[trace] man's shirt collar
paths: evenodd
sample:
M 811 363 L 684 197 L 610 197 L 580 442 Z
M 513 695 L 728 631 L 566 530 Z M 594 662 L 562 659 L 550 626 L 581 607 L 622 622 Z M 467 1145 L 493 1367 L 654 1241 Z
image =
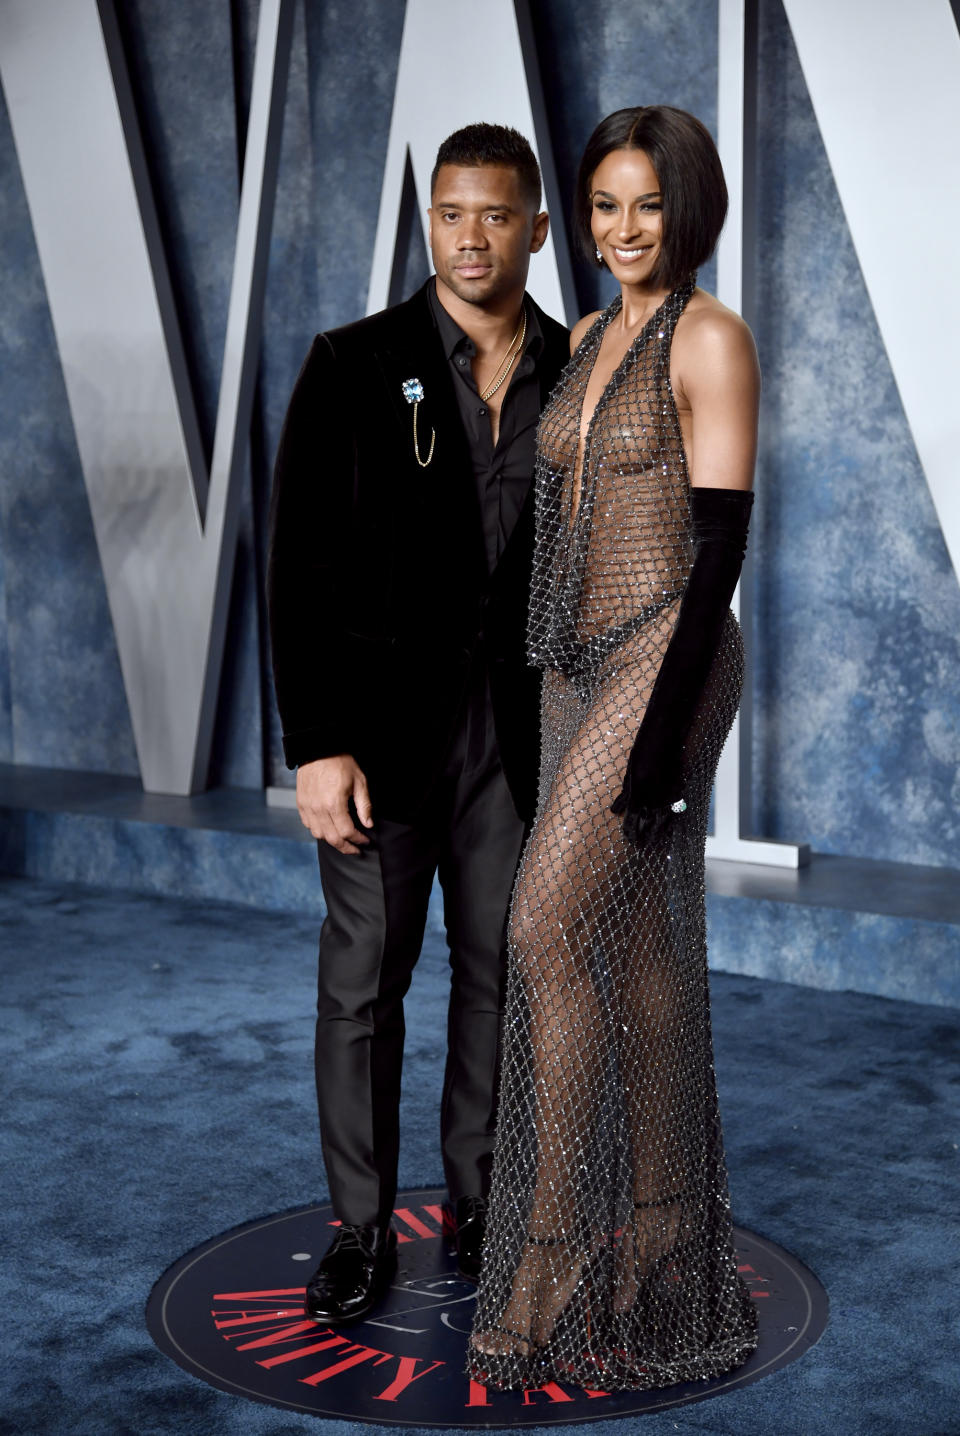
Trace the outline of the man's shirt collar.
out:
M 475 356 L 476 351 L 475 344 L 444 307 L 436 293 L 436 280 L 434 276 L 429 286 L 428 299 L 431 311 L 447 361 L 452 363 L 457 355 Z M 527 331 L 524 353 L 535 361 L 539 358 L 544 346 L 544 339 L 535 309 L 528 296 L 524 294 L 524 303 L 527 319 Z

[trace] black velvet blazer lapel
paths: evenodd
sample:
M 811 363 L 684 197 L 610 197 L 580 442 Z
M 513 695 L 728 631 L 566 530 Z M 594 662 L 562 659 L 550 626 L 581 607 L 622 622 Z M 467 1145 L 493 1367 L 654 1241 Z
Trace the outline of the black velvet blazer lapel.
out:
M 389 329 L 377 351 L 376 358 L 394 417 L 399 427 L 401 449 L 408 449 L 412 460 L 416 464 L 413 447 L 413 404 L 404 398 L 403 387 L 406 380 L 419 379 L 425 395 L 418 408 L 418 432 L 421 460 L 429 453 L 431 431 L 435 433 L 434 456 L 428 469 L 438 462 L 443 470 L 469 461 L 469 454 L 443 350 L 431 316 L 425 287 L 390 313 Z
M 400 455 L 404 474 L 409 476 L 412 500 L 447 516 L 452 542 L 465 541 L 464 554 L 474 554 L 478 562 L 484 562 L 482 521 L 473 478 L 471 459 L 453 388 L 453 382 L 429 306 L 426 285 L 408 301 L 389 312 L 389 326 L 374 355 L 389 404 L 393 441 L 384 447 Z M 426 461 L 433 441 L 433 455 L 428 464 L 418 464 L 414 444 L 414 404 L 404 399 L 403 384 L 413 378 L 420 380 L 425 395 L 417 409 L 417 444 L 421 461 Z

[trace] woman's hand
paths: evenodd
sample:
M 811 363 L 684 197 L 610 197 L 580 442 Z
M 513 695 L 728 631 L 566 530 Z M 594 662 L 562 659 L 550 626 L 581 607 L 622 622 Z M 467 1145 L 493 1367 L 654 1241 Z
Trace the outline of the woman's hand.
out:
M 623 834 L 626 839 L 634 844 L 647 843 L 681 812 L 685 811 L 686 804 L 681 796 L 680 772 L 668 779 L 664 772 L 655 780 L 642 777 L 637 770 L 639 765 L 636 761 L 639 736 L 624 778 L 623 788 L 611 807 L 610 812 L 623 817 Z

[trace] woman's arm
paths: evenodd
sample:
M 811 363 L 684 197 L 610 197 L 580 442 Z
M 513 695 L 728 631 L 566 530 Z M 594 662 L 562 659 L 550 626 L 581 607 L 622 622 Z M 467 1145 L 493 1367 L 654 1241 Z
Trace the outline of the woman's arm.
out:
M 671 358 L 671 380 L 685 433 L 688 466 L 692 487 L 751 489 L 756 459 L 760 375 L 753 335 L 740 317 L 719 304 L 711 303 L 683 316 L 676 330 Z
M 611 810 L 624 816 L 624 834 L 634 841 L 683 810 L 683 749 L 716 654 L 728 608 L 740 574 L 753 495 L 750 491 L 755 459 L 759 375 L 752 338 L 746 326 L 727 311 L 721 311 L 693 337 L 678 357 L 675 395 L 688 406 L 688 431 L 691 435 L 691 511 L 695 557 L 674 628 L 632 751 L 622 791 Z

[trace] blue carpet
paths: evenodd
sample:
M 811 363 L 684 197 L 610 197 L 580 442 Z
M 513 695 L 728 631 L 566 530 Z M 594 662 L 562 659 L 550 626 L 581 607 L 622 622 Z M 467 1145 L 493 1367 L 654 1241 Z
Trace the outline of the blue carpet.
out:
M 0 1185 L 0 1234 L 3 1238 L 0 1432 L 84 1436 L 243 1433 L 247 1436 L 392 1431 L 290 1414 L 218 1392 L 190 1378 L 151 1346 L 142 1311 L 153 1280 L 182 1252 L 227 1227 L 324 1196 L 310 1083 L 316 923 L 301 916 L 0 878 L 3 971 L 0 1061 L 5 1088 Z M 960 1015 L 954 1010 L 717 974 L 713 979 L 716 1046 L 736 1220 L 787 1247 L 816 1272 L 832 1296 L 832 1320 L 820 1344 L 801 1361 L 749 1388 L 695 1406 L 641 1418 L 640 1432 L 944 1436 L 957 1432 L 958 1133 L 956 1108 Z M 445 959 L 435 930 L 417 972 L 409 1007 L 401 1187 L 431 1186 L 442 1181 L 436 1137 L 444 1016 Z M 639 1429 L 632 1419 L 554 1429 L 609 1436 Z

